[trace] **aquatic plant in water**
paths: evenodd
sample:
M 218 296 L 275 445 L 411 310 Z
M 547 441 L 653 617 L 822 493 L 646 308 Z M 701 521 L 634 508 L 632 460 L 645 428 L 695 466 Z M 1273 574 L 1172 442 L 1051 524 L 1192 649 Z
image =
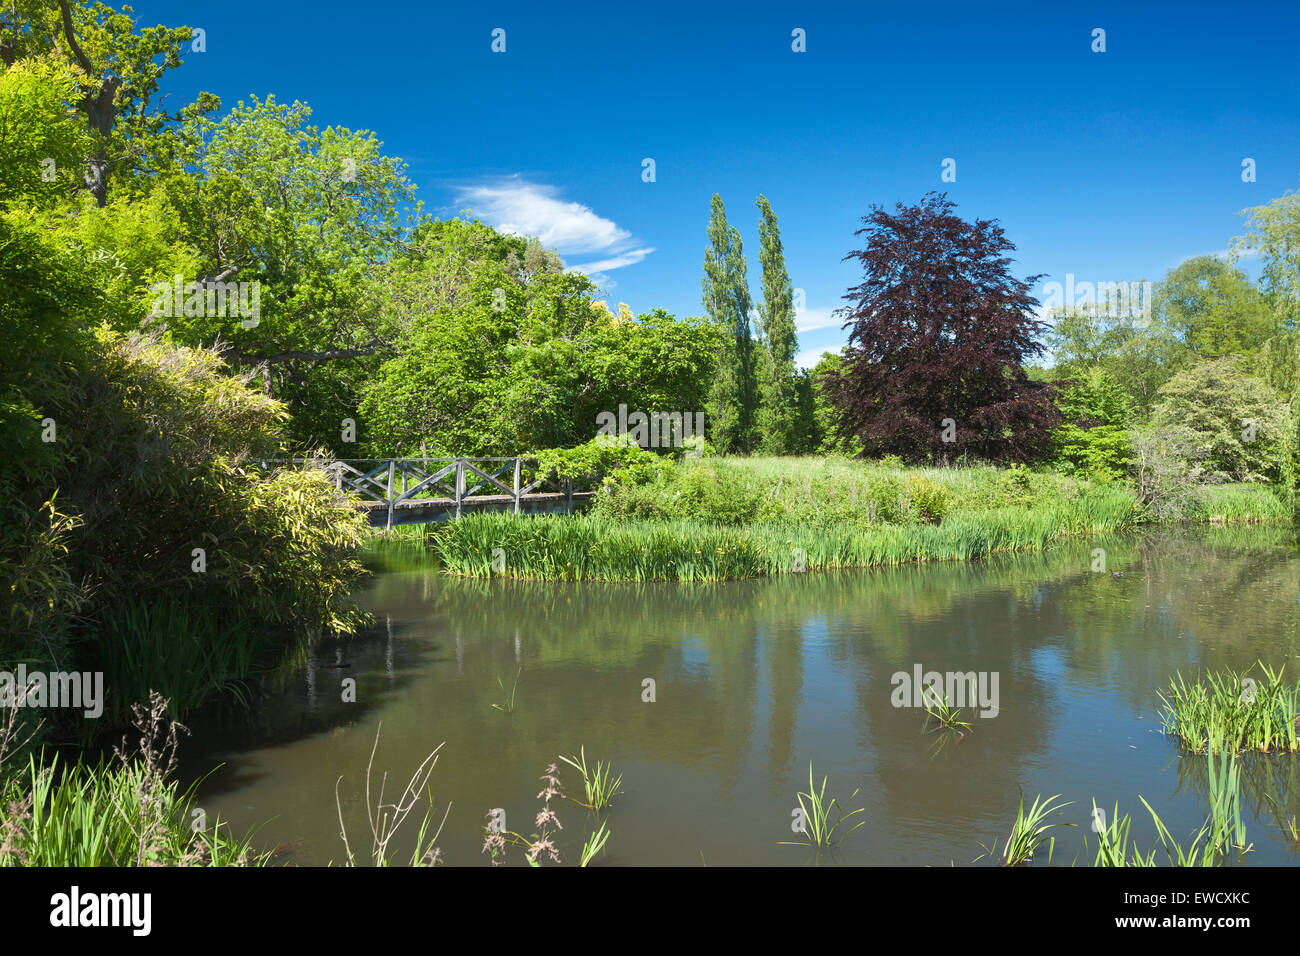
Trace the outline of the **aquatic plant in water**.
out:
M 1045 800 L 1038 794 L 1027 812 L 1024 803 L 1024 794 L 1021 790 L 1017 816 L 1001 854 L 1001 861 L 1004 865 L 1015 866 L 1033 861 L 1035 854 L 1045 843 L 1047 847 L 1047 861 L 1050 865 L 1055 845 L 1055 837 L 1047 835 L 1050 829 L 1062 826 L 1072 827 L 1072 823 L 1049 822 L 1059 815 L 1064 808 L 1073 802 L 1052 805 L 1061 795 L 1053 795 Z M 985 853 L 975 860 L 993 856 L 994 851 L 988 847 L 984 847 Z
M 836 798 L 826 799 L 828 778 L 824 775 L 820 790 L 815 785 L 811 763 L 808 792 L 797 792 L 798 810 L 794 811 L 795 821 L 793 825 L 801 837 L 801 841 L 781 841 L 780 845 L 811 846 L 820 849 L 832 848 L 843 836 L 836 837 L 840 828 L 856 815 L 865 813 L 865 808 L 858 808 L 846 813 Z M 850 826 L 843 837 L 865 825 L 865 818 Z M 861 788 L 854 790 L 848 799 L 854 800 Z
M 1252 750 L 1264 753 L 1297 753 L 1300 748 L 1300 682 L 1289 686 L 1283 679 L 1283 668 L 1273 669 L 1259 662 L 1262 675 L 1259 679 L 1251 676 L 1251 669 L 1238 673 L 1209 674 L 1190 684 L 1178 673 L 1171 678 L 1168 692 L 1159 694 L 1162 704 L 1160 715 L 1165 733 L 1178 739 L 1182 746 L 1196 753 Z
M 578 770 L 582 774 L 585 798 L 585 803 L 567 795 L 562 796 L 590 810 L 600 811 L 609 808 L 613 798 L 619 794 L 622 775 L 612 777 L 612 767 L 610 763 L 597 761 L 589 768 L 585 758 L 585 747 L 581 747 L 579 756 L 573 757 L 560 756 L 559 759 Z

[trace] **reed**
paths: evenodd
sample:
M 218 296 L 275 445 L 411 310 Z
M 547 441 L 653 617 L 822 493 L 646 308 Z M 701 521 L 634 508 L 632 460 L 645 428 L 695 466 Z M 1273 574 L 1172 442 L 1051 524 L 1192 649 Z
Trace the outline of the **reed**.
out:
M 606 822 L 602 821 L 596 831 L 589 835 L 584 843 L 580 855 L 579 866 L 585 868 L 603 849 L 609 838 Z
M 1103 867 L 1155 866 L 1155 850 L 1143 856 L 1134 844 L 1130 843 L 1131 817 L 1127 814 L 1120 816 L 1117 803 L 1113 809 L 1109 823 L 1105 826 L 1097 829 L 1098 847 L 1094 866 Z M 1093 814 L 1095 820 L 1099 811 L 1093 800 Z
M 116 867 L 170 865 L 183 866 L 264 866 L 272 853 L 255 851 L 252 832 L 236 839 L 219 818 L 196 832 L 192 811 L 198 780 L 182 791 L 173 774 L 180 725 L 166 719 L 167 702 L 154 693 L 147 709 L 139 704 L 132 712 L 141 735 L 138 752 L 130 754 L 118 747 L 114 762 L 89 765 L 80 759 L 68 765 L 55 754 L 29 753 L 26 763 L 13 772 L 3 765 L 5 739 L 0 739 L 0 852 L 0 866 Z
M 1051 822 L 1072 802 L 1052 805 L 1061 795 L 1053 795 L 1045 800 L 1038 794 L 1029 809 L 1025 810 L 1023 790 L 1020 795 L 1017 816 L 1001 854 L 1002 865 L 1017 866 L 1032 861 L 1038 850 L 1046 843 L 1047 849 L 1047 861 L 1050 865 L 1054 851 L 1055 837 L 1048 834 L 1048 830 L 1062 826 L 1073 827 L 1072 823 Z M 985 852 L 977 861 L 995 852 L 986 846 Z
M 1300 750 L 1300 682 L 1289 684 L 1283 680 L 1283 667 L 1275 670 L 1259 661 L 1260 677 L 1252 676 L 1253 667 L 1242 672 L 1209 673 L 1191 684 L 1178 673 L 1172 678 L 1167 692 L 1159 694 L 1162 704 L 1160 715 L 1165 733 L 1178 739 L 1183 747 L 1196 753 L 1252 750 L 1264 753 L 1295 753 Z
M 965 561 L 1004 551 L 1040 550 L 1067 536 L 1123 530 L 1136 519 L 1130 497 L 1113 490 L 1032 509 L 1018 506 L 968 513 L 951 513 L 939 524 L 857 526 L 846 523 L 815 527 L 763 523 L 735 527 L 704 523 L 611 519 L 603 516 L 533 517 L 498 514 L 471 515 L 449 526 L 436 545 L 447 572 L 482 579 L 492 576 L 493 549 L 503 549 L 509 576 L 553 580 L 654 581 L 701 582 L 791 574 L 828 569 L 891 566 L 940 561 Z
M 807 792 L 798 792 L 797 799 L 801 812 L 803 827 L 798 831 L 802 837 L 801 841 L 782 841 L 780 845 L 809 846 L 819 849 L 831 849 L 843 836 L 836 836 L 841 827 L 856 815 L 865 813 L 865 808 L 858 808 L 846 813 L 836 798 L 826 799 L 828 777 L 824 776 L 820 789 L 815 787 L 812 767 L 810 763 L 809 787 Z M 849 827 L 843 837 L 865 825 L 865 818 Z M 848 799 L 853 801 L 857 796 L 860 789 L 855 789 Z
M 579 756 L 569 757 L 560 756 L 559 759 L 579 771 L 583 780 L 585 802 L 566 795 L 566 798 L 589 810 L 600 811 L 608 809 L 614 797 L 619 794 L 622 775 L 613 776 L 611 763 L 597 761 L 589 767 L 585 757 L 585 747 L 581 747 Z
M 518 682 L 522 672 L 522 667 L 518 671 L 510 692 L 500 704 L 494 702 L 491 706 L 495 709 L 507 714 L 514 713 L 516 708 Z M 503 682 L 499 675 L 496 679 L 501 692 L 505 695 L 505 690 Z
M 1224 752 L 1217 757 L 1208 754 L 1209 805 L 1207 817 L 1188 842 L 1180 842 L 1144 797 L 1138 796 L 1151 816 L 1170 865 L 1181 867 L 1202 867 L 1218 865 L 1234 852 L 1243 854 L 1251 851 L 1253 844 L 1247 843 L 1245 823 L 1242 818 L 1242 802 L 1239 769 L 1235 755 Z M 1120 816 L 1116 804 L 1110 824 L 1098 832 L 1098 848 L 1095 865 L 1107 867 L 1155 866 L 1156 849 L 1144 854 L 1129 840 L 1130 819 L 1127 814 Z M 1094 817 L 1098 812 L 1094 801 Z
M 1198 490 L 1191 503 L 1187 517 L 1193 520 L 1220 523 L 1253 524 L 1271 522 L 1289 521 L 1292 517 L 1289 509 L 1273 487 L 1262 484 L 1225 484 L 1206 486 Z
M 218 695 L 247 708 L 251 697 L 249 682 L 258 671 L 273 666 L 278 655 L 291 648 L 294 641 L 269 635 L 264 623 L 225 608 L 218 612 L 188 595 L 124 599 L 105 615 L 94 642 L 89 643 L 87 669 L 103 671 L 105 686 L 113 689 L 106 702 L 106 716 L 116 727 L 130 721 L 130 701 L 146 700 L 153 689 L 167 697 L 178 719 Z
M 936 730 L 944 729 L 957 731 L 961 733 L 972 729 L 972 723 L 961 719 L 963 710 L 949 706 L 946 690 L 940 698 L 933 689 L 928 686 L 923 694 L 923 705 L 927 716 L 926 721 L 927 728 L 932 720 L 937 724 Z

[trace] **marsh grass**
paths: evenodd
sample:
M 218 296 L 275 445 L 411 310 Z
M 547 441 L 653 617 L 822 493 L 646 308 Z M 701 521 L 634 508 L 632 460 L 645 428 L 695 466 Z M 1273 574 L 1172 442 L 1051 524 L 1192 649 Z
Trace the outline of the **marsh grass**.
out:
M 1097 831 L 1098 848 L 1093 866 L 1103 867 L 1155 866 L 1155 850 L 1151 851 L 1144 857 L 1130 840 L 1131 818 L 1128 814 L 1120 815 L 1117 804 L 1115 804 L 1108 824 Z M 1095 820 L 1098 809 L 1094 799 L 1093 808 Z
M 138 704 L 133 712 L 139 736 L 138 748 L 129 752 L 125 740 L 115 751 L 115 761 L 89 765 L 80 760 L 68 765 L 52 754 L 29 754 L 26 764 L 15 774 L 2 765 L 5 747 L 0 745 L 0 866 L 116 867 L 169 865 L 184 866 L 263 866 L 272 854 L 254 850 L 252 833 L 236 839 L 218 817 L 202 829 L 194 829 L 195 792 L 201 780 L 182 791 L 173 774 L 177 743 L 183 727 L 166 717 L 167 701 L 154 693 L 147 708 Z
M 522 672 L 522 667 L 517 672 L 515 680 L 509 693 L 501 703 L 492 703 L 492 707 L 504 713 L 511 714 L 515 712 L 517 699 L 517 689 L 519 680 Z M 504 684 L 499 675 L 496 679 L 502 694 L 505 694 Z
M 258 669 L 272 666 L 277 652 L 289 649 L 293 641 L 268 638 L 267 628 L 237 614 L 218 614 L 186 595 L 123 600 L 106 614 L 91 649 L 90 668 L 103 671 L 106 688 L 113 688 L 105 703 L 105 715 L 116 725 L 130 720 L 130 709 L 123 701 L 145 700 L 154 688 L 167 698 L 174 713 L 181 718 L 215 696 L 221 696 L 247 709 L 252 697 L 249 681 Z
M 1175 674 L 1166 693 L 1160 693 L 1162 727 L 1166 734 L 1176 738 L 1184 748 L 1199 753 L 1239 752 L 1249 750 L 1265 753 L 1297 753 L 1300 749 L 1300 681 L 1291 686 L 1284 681 L 1282 667 L 1275 671 L 1261 662 L 1257 665 L 1262 673 L 1258 678 L 1251 676 L 1252 668 L 1240 673 L 1207 674 L 1193 683 L 1187 682 L 1181 674 Z
M 608 841 L 609 835 L 606 822 L 602 821 L 597 829 L 585 841 L 580 854 L 579 867 L 587 867 L 591 862 L 602 850 Z
M 585 802 L 564 794 L 568 800 L 590 810 L 601 811 L 609 808 L 614 797 L 621 793 L 619 789 L 622 779 L 622 774 L 614 778 L 611 763 L 596 761 L 589 767 L 585 757 L 585 747 L 581 747 L 579 755 L 571 757 L 559 756 L 560 760 L 578 770 L 582 776 L 585 798 Z
M 1055 837 L 1048 834 L 1049 830 L 1060 826 L 1073 827 L 1073 823 L 1053 822 L 1071 802 L 1053 805 L 1060 797 L 1060 793 L 1044 799 L 1038 794 L 1029 809 L 1025 810 L 1023 790 L 1020 795 L 1016 820 L 1002 850 L 1000 860 L 1003 865 L 1016 866 L 1033 861 L 1038 850 L 1046 843 L 1047 849 L 1047 863 L 1051 863 L 1055 845 Z M 995 850 L 985 846 L 985 853 L 975 860 L 994 856 Z
M 837 568 L 892 566 L 939 561 L 965 561 L 1004 551 L 1040 550 L 1065 537 L 1122 530 L 1134 522 L 1133 499 L 1122 491 L 1107 490 L 1085 497 L 1047 503 L 1038 508 L 1016 506 L 971 513 L 950 513 L 940 524 L 881 524 L 864 527 L 846 523 L 818 527 L 766 523 L 732 526 L 695 522 L 613 519 L 597 515 L 567 516 L 470 515 L 449 526 L 437 546 L 447 572 L 472 577 L 491 577 L 493 548 L 504 549 L 510 576 L 554 580 L 665 581 L 703 582 L 780 575 Z
M 1225 484 L 1203 486 L 1193 497 L 1186 516 L 1191 520 L 1223 523 L 1246 524 L 1287 521 L 1291 520 L 1292 516 L 1288 507 L 1273 487 L 1262 484 Z
M 972 729 L 972 723 L 961 719 L 964 710 L 949 706 L 946 690 L 941 697 L 931 687 L 927 687 L 923 693 L 923 704 L 926 714 L 926 728 L 933 721 L 938 725 L 933 729 L 955 731 L 960 736 Z
M 1152 806 L 1139 794 L 1139 799 L 1150 815 L 1170 865 L 1180 867 L 1202 867 L 1219 865 L 1235 855 L 1239 857 L 1252 850 L 1253 844 L 1248 843 L 1243 817 L 1240 769 L 1235 755 L 1225 752 L 1217 756 L 1207 754 L 1208 814 L 1198 830 L 1186 841 L 1179 841 Z M 1098 847 L 1094 865 L 1101 867 L 1150 867 L 1156 865 L 1157 850 L 1153 849 L 1144 854 L 1130 839 L 1130 818 L 1128 814 L 1120 815 L 1116 803 L 1109 824 L 1097 833 Z M 1094 817 L 1098 809 L 1093 801 Z
M 866 824 L 866 820 L 861 820 L 849 827 L 841 836 L 837 836 L 842 826 L 846 824 L 855 816 L 866 813 L 864 808 L 858 808 L 846 813 L 836 798 L 826 799 L 828 777 L 824 776 L 820 789 L 815 786 L 812 767 L 810 763 L 809 791 L 797 793 L 797 799 L 802 815 L 803 828 L 800 832 L 802 839 L 798 841 L 781 841 L 779 845 L 810 846 L 820 850 L 833 848 L 839 840 Z M 847 800 L 855 800 L 861 788 L 854 790 Z

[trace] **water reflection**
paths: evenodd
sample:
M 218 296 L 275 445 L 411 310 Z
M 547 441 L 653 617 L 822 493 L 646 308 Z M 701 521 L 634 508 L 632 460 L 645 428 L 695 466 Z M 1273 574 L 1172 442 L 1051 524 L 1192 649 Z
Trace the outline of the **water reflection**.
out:
M 294 843 L 294 861 L 319 864 L 342 856 L 333 791 L 340 774 L 348 828 L 364 827 L 362 780 L 379 720 L 384 727 L 375 769 L 402 783 L 429 750 L 446 740 L 433 781 L 440 807 L 455 802 L 441 843 L 448 863 L 483 863 L 480 828 L 488 808 L 504 807 L 518 831 L 536 814 L 537 775 L 560 753 L 613 759 L 626 789 L 610 816 L 609 862 L 659 864 L 801 864 L 804 851 L 777 845 L 789 837 L 794 794 L 807 786 L 809 763 L 841 798 L 858 788 L 869 824 L 848 838 L 836 858 L 847 863 L 961 864 L 978 856 L 980 843 L 1006 836 L 1020 792 L 1064 793 L 1080 842 L 1090 823 L 1091 802 L 1133 813 L 1135 838 L 1144 848 L 1156 840 L 1137 795 L 1146 797 L 1176 833 L 1195 831 L 1205 808 L 1195 765 L 1159 734 L 1156 695 L 1173 672 L 1265 662 L 1297 673 L 1300 564 L 1289 528 L 1163 532 L 1070 544 L 1047 554 L 1004 556 L 983 562 L 697 586 L 550 584 L 448 580 L 410 549 L 386 548 L 361 598 L 380 623 L 365 639 L 316 648 L 292 690 L 263 702 L 250 725 L 200 727 L 190 766 L 228 763 L 203 786 L 204 806 L 243 827 L 277 817 L 261 831 L 266 839 Z M 891 705 L 891 675 L 919 664 L 926 670 L 998 673 L 1001 711 L 989 720 L 966 712 L 971 729 L 960 737 L 928 732 L 923 711 Z M 1295 850 L 1281 826 L 1300 811 L 1296 759 L 1270 758 L 1248 773 L 1252 863 L 1292 862 Z M 561 808 L 561 851 L 576 859 L 589 815 L 571 805 Z M 506 715 L 491 707 L 501 696 L 521 667 L 517 711 Z M 341 701 L 342 677 L 356 679 L 357 703 Z M 1106 572 L 1092 571 L 1097 547 L 1106 550 Z M 655 681 L 655 702 L 643 701 L 644 679 Z

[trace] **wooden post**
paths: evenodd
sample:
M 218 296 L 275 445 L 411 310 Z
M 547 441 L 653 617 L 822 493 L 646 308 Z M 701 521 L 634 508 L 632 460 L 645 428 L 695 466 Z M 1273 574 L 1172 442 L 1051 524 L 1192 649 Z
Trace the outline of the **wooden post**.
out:
M 393 522 L 394 504 L 394 479 L 395 461 L 391 458 L 389 462 L 387 488 L 387 506 L 388 510 L 387 519 L 387 531 L 391 531 Z
M 565 488 L 567 495 L 567 509 L 566 513 L 572 514 L 573 510 L 573 484 L 572 479 L 565 479 Z
M 521 470 L 521 459 L 515 457 L 513 472 L 514 506 L 514 512 L 517 516 L 520 512 L 520 508 Z
M 461 516 L 461 504 L 464 496 L 465 484 L 465 461 L 462 459 L 457 459 L 456 464 L 455 507 L 455 516 L 458 521 Z

